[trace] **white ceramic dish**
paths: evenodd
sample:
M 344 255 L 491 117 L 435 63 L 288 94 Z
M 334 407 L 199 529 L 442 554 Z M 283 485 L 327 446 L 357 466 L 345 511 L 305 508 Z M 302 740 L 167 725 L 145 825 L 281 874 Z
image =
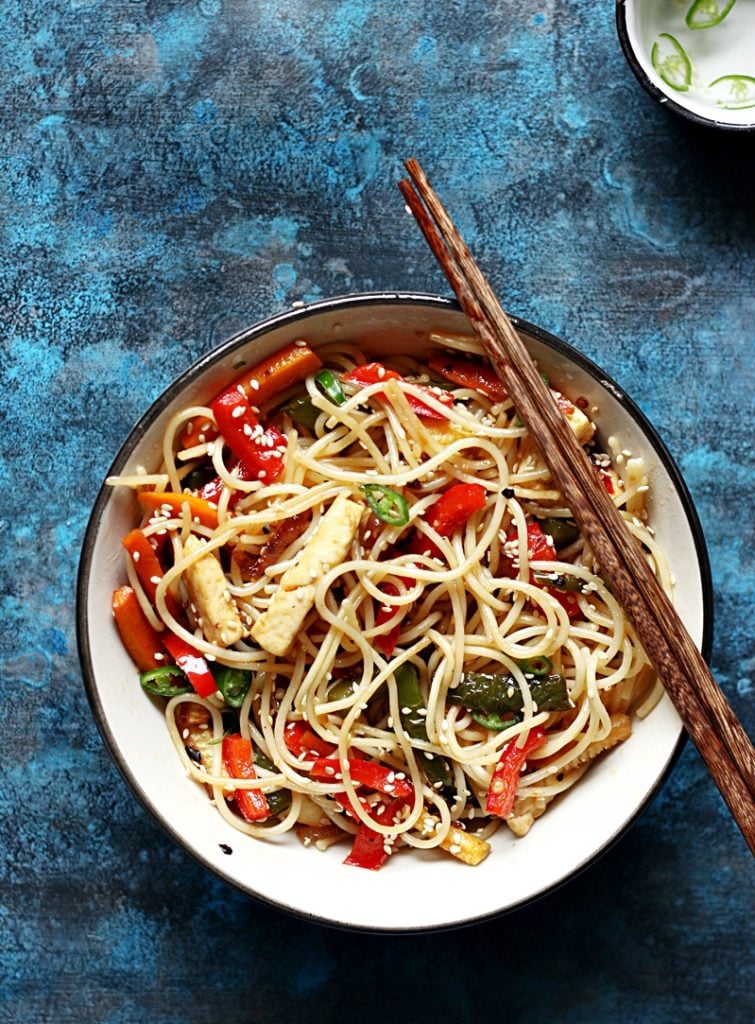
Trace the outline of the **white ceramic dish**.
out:
M 398 932 L 458 926 L 518 907 L 549 891 L 589 864 L 631 824 L 660 786 L 680 749 L 683 734 L 678 717 L 667 699 L 637 727 L 632 739 L 597 764 L 563 801 L 557 802 L 522 841 L 502 827 L 493 840 L 493 852 L 482 865 L 472 869 L 438 853 L 400 855 L 378 873 L 343 866 L 340 846 L 323 853 L 304 848 L 292 835 L 276 841 L 254 841 L 231 828 L 210 805 L 203 790 L 184 776 L 160 713 L 136 684 L 135 671 L 119 640 L 110 615 L 110 594 L 124 579 L 119 539 L 134 525 L 132 498 L 124 490 L 102 487 L 86 535 L 79 575 L 78 622 L 80 655 L 90 703 L 108 749 L 137 797 L 174 839 L 217 875 L 253 896 L 308 918 L 350 928 Z M 239 334 L 197 362 L 166 390 L 136 425 L 115 460 L 111 473 L 127 472 L 137 464 L 157 464 L 163 425 L 177 407 L 210 395 L 237 372 L 240 361 L 251 364 L 301 336 L 314 345 L 339 338 L 355 340 L 371 350 L 400 351 L 425 346 L 430 329 L 469 330 L 466 319 L 453 302 L 433 295 L 379 294 L 332 299 L 274 317 Z M 646 456 L 652 487 L 651 518 L 677 579 L 676 604 L 695 641 L 706 651 L 710 636 L 710 580 L 703 538 L 688 493 L 665 448 L 638 409 L 602 371 L 559 340 L 519 320 L 516 325 L 544 370 L 568 392 L 583 394 L 599 409 L 598 432 L 619 434 L 626 446 Z
M 738 0 L 719 23 L 707 28 L 690 28 L 686 20 L 694 0 L 617 0 L 616 16 L 619 39 L 630 67 L 644 88 L 660 103 L 691 121 L 718 128 L 744 131 L 755 129 L 755 0 Z M 657 44 L 671 54 L 680 46 L 689 62 L 690 82 L 683 90 L 672 87 L 653 65 L 653 47 Z M 747 94 L 740 104 L 736 104 L 733 90 L 738 88 Z M 728 0 L 718 0 L 718 12 L 724 12 Z M 738 85 L 729 80 L 734 75 L 745 78 Z M 699 23 L 703 15 L 692 15 L 692 23 Z

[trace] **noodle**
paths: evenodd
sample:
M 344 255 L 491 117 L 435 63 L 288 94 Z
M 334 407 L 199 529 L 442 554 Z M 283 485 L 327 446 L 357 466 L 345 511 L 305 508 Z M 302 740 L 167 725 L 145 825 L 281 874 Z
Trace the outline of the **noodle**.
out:
M 325 848 L 342 837 L 354 844 L 347 862 L 377 868 L 399 847 L 441 848 L 473 864 L 488 853 L 487 838 L 502 821 L 522 836 L 551 802 L 580 779 L 596 755 L 627 738 L 633 712 L 647 714 L 661 694 L 642 648 L 566 509 L 511 401 L 486 382 L 481 349 L 472 337 L 432 335 L 449 367 L 401 357 L 383 367 L 353 345 L 325 345 L 315 354 L 298 342 L 290 358 L 319 366 L 254 408 L 243 397 L 249 373 L 232 396 L 246 435 L 266 460 L 253 472 L 218 419 L 218 402 L 187 408 L 168 420 L 158 471 L 109 479 L 110 484 L 167 493 L 164 506 L 146 512 L 139 529 L 160 563 L 152 578 L 127 543 L 127 584 L 158 647 L 170 637 L 189 646 L 209 685 L 205 697 L 186 662 L 159 649 L 141 670 L 144 689 L 167 696 L 166 725 L 187 775 L 204 786 L 225 821 L 258 839 L 296 830 L 305 843 Z M 665 589 L 671 590 L 670 572 L 646 522 L 647 477 L 642 461 L 609 438 L 610 455 L 599 449 L 578 397 L 552 392 Z M 116 622 L 132 657 L 135 643 L 116 613 Z

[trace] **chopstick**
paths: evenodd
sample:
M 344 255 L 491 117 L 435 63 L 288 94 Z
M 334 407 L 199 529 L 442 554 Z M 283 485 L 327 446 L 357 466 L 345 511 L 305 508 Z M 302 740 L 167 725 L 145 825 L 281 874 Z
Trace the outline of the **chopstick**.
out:
M 513 397 L 518 412 L 533 437 L 553 479 L 592 550 L 619 603 L 631 621 L 638 636 L 750 848 L 755 854 L 755 750 L 628 528 L 606 490 L 599 483 L 590 461 L 550 394 L 533 361 L 417 161 L 410 158 L 405 164 L 409 177 L 398 184 L 402 194 L 508 392 Z

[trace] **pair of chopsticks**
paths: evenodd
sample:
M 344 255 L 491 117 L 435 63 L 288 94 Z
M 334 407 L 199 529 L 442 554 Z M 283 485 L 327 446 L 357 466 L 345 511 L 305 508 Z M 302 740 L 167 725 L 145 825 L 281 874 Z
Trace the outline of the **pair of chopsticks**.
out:
M 637 544 L 605 488 L 600 485 L 587 456 L 551 396 L 527 350 L 416 160 L 408 160 L 405 165 L 409 176 L 398 186 L 502 381 L 534 439 L 554 481 L 596 557 L 614 593 L 630 620 L 692 739 L 696 745 L 752 852 L 755 853 L 755 750 Z

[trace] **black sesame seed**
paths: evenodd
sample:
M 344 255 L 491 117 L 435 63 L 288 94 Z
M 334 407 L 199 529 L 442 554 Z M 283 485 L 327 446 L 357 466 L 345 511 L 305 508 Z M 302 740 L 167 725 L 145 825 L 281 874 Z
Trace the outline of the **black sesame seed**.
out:
M 233 852 L 232 848 L 226 844 L 222 843 L 219 846 L 222 852 L 226 855 L 231 855 Z

